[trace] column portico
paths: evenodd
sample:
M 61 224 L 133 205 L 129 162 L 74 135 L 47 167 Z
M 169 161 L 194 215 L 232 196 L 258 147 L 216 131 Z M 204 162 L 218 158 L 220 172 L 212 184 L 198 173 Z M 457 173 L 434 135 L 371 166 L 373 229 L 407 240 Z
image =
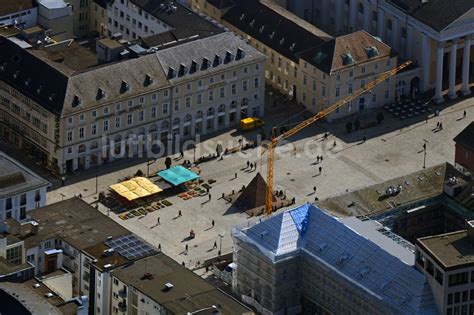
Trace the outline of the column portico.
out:
M 384 15 L 384 11 L 381 9 L 378 10 L 377 23 L 377 36 L 383 40 L 384 38 L 385 24 Z
M 457 53 L 458 41 L 456 38 L 452 43 L 449 63 L 449 90 L 448 94 L 449 98 L 454 99 L 457 97 L 456 89 L 455 85 L 456 73 L 456 61 Z
M 444 100 L 442 94 L 442 90 L 443 70 L 444 48 L 444 42 L 439 42 L 437 48 L 437 55 L 436 74 L 435 95 L 435 101 L 438 103 L 442 103 Z M 426 76 L 426 74 L 423 75 Z
M 422 87 L 423 91 L 424 91 L 428 90 L 430 83 L 430 68 L 431 50 L 431 46 L 430 39 L 426 34 L 422 34 L 422 47 L 421 66 L 423 70 L 423 82 L 422 80 L 423 85 Z
M 350 0 L 349 15 L 350 16 L 349 25 L 352 29 L 353 32 L 357 30 L 357 19 L 358 9 L 356 4 L 356 0 Z
M 470 95 L 471 93 L 469 85 L 470 61 L 471 35 L 469 35 L 465 37 L 463 54 L 462 73 L 462 92 L 464 96 Z
M 343 29 L 344 11 L 344 0 L 336 0 L 334 4 L 335 4 L 335 34 L 336 36 L 342 33 Z

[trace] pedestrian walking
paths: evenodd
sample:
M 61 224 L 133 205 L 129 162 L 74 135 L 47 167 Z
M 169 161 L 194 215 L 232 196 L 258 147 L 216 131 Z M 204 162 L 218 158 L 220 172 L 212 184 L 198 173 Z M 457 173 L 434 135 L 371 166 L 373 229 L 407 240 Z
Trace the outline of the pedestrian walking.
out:
M 436 130 L 437 129 L 441 128 L 440 127 L 440 122 L 437 122 Z
M 248 162 L 247 160 L 247 168 L 249 168 L 250 164 L 249 160 Z
M 313 192 L 316 193 L 317 187 L 315 185 L 313 188 Z
M 182 149 L 180 152 L 180 157 L 183 158 L 184 157 L 184 153 Z
M 320 165 L 319 170 L 319 174 L 323 173 L 322 172 L 322 167 Z
M 333 144 L 333 148 L 336 147 L 336 140 L 334 140 Z
M 467 117 L 467 113 L 465 109 L 463 112 L 463 118 L 466 118 Z
M 178 217 L 181 217 L 182 215 L 182 213 L 180 209 L 178 212 Z
M 214 241 L 213 249 L 217 249 L 217 243 L 218 242 Z
M 161 225 L 160 221 L 160 217 L 157 217 L 157 221 L 156 225 Z
M 443 127 L 441 122 L 440 121 L 439 129 L 442 130 L 443 130 Z
M 213 228 L 215 225 L 215 221 L 213 219 L 211 223 L 212 225 Z
M 250 170 L 254 169 L 253 168 L 253 163 L 250 163 Z
M 323 155 L 320 156 L 320 160 L 322 163 L 323 159 Z
M 161 243 L 159 243 L 158 246 L 158 250 L 161 251 Z
M 65 184 L 65 177 L 63 177 L 65 176 L 61 177 L 61 182 L 62 188 Z
M 207 195 L 209 196 L 209 201 L 211 201 L 211 194 Z
M 320 157 L 321 156 L 317 155 L 317 163 L 319 163 L 320 159 Z
M 363 139 L 364 144 L 366 141 L 366 136 L 364 134 Z
M 235 179 L 237 179 L 237 173 L 235 173 Z
M 188 252 L 188 244 L 186 244 L 185 247 L 186 252 Z

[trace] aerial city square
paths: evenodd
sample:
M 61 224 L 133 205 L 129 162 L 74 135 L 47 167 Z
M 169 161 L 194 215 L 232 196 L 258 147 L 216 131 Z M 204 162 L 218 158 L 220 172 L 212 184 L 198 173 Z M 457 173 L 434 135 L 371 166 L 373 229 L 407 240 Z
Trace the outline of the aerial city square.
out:
M 319 314 L 367 314 L 474 315 L 474 0 L 0 0 L 0 315 L 47 314 L 109 315 L 200 314 Z

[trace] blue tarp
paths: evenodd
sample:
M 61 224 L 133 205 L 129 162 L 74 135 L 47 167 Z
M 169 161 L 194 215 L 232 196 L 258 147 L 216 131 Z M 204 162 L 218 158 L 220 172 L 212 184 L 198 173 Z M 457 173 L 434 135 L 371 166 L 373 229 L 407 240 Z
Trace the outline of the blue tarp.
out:
M 177 186 L 183 183 L 200 178 L 197 174 L 189 170 L 182 166 L 174 166 L 169 169 L 158 172 L 157 175 L 161 177 L 166 181 L 170 183 L 175 186 Z

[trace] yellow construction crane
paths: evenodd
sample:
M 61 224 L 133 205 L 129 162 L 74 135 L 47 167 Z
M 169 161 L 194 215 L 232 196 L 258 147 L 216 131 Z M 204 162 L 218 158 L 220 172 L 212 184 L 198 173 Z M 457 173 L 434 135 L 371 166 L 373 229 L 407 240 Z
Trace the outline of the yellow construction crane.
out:
M 363 94 L 373 89 L 373 88 L 411 64 L 411 61 L 406 61 L 400 65 L 382 74 L 362 88 L 332 105 L 300 123 L 296 126 L 276 137 L 272 137 L 270 141 L 266 146 L 268 152 L 267 165 L 267 179 L 266 202 L 266 213 L 271 214 L 273 210 L 273 188 L 274 168 L 275 158 L 274 153 L 276 147 L 280 141 L 286 139 L 319 120 L 325 117 L 340 107 L 348 103 Z

